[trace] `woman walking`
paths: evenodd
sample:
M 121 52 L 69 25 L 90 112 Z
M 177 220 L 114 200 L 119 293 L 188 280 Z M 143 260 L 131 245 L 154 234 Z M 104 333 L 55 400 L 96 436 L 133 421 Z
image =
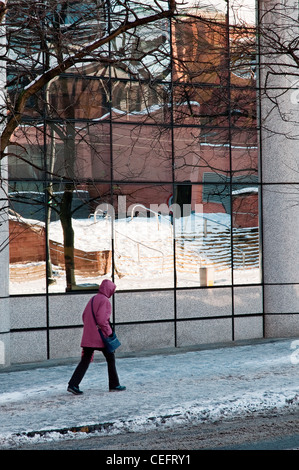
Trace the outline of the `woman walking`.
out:
M 89 301 L 84 310 L 83 315 L 83 333 L 81 342 L 82 352 L 81 360 L 75 370 L 69 382 L 67 390 L 75 395 L 79 395 L 83 393 L 78 387 L 83 378 L 88 368 L 93 356 L 95 350 L 102 351 L 106 360 L 108 369 L 109 391 L 122 391 L 127 388 L 120 385 L 116 368 L 114 352 L 110 353 L 105 349 L 104 344 L 100 335 L 92 313 L 92 307 L 98 325 L 101 329 L 104 336 L 108 336 L 112 334 L 112 330 L 110 322 L 111 310 L 110 298 L 114 293 L 116 289 L 116 285 L 112 281 L 105 279 L 100 285 L 98 293 Z

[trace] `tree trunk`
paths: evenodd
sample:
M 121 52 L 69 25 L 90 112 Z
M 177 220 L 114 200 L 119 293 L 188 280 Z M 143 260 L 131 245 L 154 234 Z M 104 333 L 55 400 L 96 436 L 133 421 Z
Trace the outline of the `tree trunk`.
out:
M 67 183 L 65 189 L 62 199 L 60 209 L 60 219 L 63 231 L 64 243 L 65 272 L 66 274 L 66 290 L 70 291 L 75 284 L 75 273 L 74 250 L 74 231 L 72 225 L 72 212 L 71 210 L 73 197 L 74 185 L 71 183 Z

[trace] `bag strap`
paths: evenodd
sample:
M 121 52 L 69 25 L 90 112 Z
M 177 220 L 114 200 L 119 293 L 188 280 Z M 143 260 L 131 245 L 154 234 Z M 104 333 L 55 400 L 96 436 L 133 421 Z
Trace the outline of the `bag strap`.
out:
M 103 333 L 100 327 L 97 323 L 95 315 L 93 309 L 93 305 L 94 297 L 92 297 L 91 304 L 91 309 L 92 313 L 96 326 L 102 337 L 103 337 Z M 109 321 L 111 329 L 113 333 L 114 329 L 111 324 L 110 321 Z
M 91 301 L 91 309 L 92 313 L 96 326 L 98 330 L 101 330 L 100 326 L 97 324 L 95 315 L 93 310 L 93 306 L 94 296 Z

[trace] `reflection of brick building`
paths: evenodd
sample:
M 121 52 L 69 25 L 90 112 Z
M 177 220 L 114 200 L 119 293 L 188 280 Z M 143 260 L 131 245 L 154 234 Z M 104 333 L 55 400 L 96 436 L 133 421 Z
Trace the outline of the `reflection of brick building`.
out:
M 173 40 L 174 59 L 173 64 L 173 113 L 174 128 L 170 128 L 169 104 L 164 101 L 162 86 L 150 87 L 144 84 L 140 90 L 140 83 L 132 83 L 128 89 L 121 80 L 113 85 L 113 110 L 111 116 L 112 125 L 106 122 L 107 114 L 100 117 L 97 109 L 93 108 L 98 124 L 90 126 L 89 137 L 92 150 L 80 146 L 79 156 L 84 155 L 84 177 L 109 180 L 112 165 L 113 179 L 121 183 L 117 193 L 128 195 L 128 205 L 135 201 L 146 205 L 167 203 L 173 191 L 171 186 L 173 175 L 176 182 L 189 181 L 192 185 L 192 209 L 197 204 L 203 204 L 203 212 L 230 212 L 230 196 L 234 194 L 233 211 L 242 206 L 241 213 L 233 215 L 244 225 L 257 225 L 257 194 L 248 196 L 247 192 L 236 191 L 247 185 L 251 186 L 256 183 L 257 163 L 255 108 L 255 84 L 248 56 L 244 54 L 244 38 L 248 31 L 230 30 L 230 41 L 234 51 L 228 65 L 227 46 L 227 33 L 224 19 L 220 15 L 219 24 L 188 20 L 184 24 L 175 25 Z M 146 181 L 166 183 L 154 191 L 150 185 L 146 186 Z M 130 181 L 143 183 L 144 188 L 128 185 Z M 245 205 L 250 206 L 250 214 L 247 221 L 244 212 Z M 237 51 L 241 44 L 242 50 L 238 53 L 243 56 L 241 61 Z M 138 93 L 147 97 L 143 103 Z M 227 73 L 230 64 L 231 74 Z M 125 73 L 119 72 L 123 79 Z
M 45 230 L 43 224 L 39 224 L 36 222 L 34 224 L 19 221 L 16 219 L 11 218 L 9 222 L 10 239 L 9 243 L 10 247 L 10 262 L 14 263 L 35 262 L 44 261 L 46 256 L 45 237 Z
M 46 241 L 44 224 L 38 224 L 35 220 L 34 224 L 19 220 L 11 218 L 9 222 L 10 238 L 10 267 L 11 271 L 10 275 L 11 279 L 17 280 L 21 281 L 24 276 L 24 272 L 32 279 L 43 278 L 45 267 L 41 262 L 45 262 L 46 256 Z M 75 259 L 76 273 L 83 275 L 104 275 L 110 272 L 111 268 L 111 250 L 87 252 L 75 248 Z M 64 253 L 63 244 L 49 240 L 49 246 L 52 263 L 63 268 L 65 267 Z M 18 263 L 26 263 L 25 271 L 23 272 Z
M 78 123 L 71 137 L 73 141 L 66 150 L 64 135 L 70 135 L 70 127 L 52 127 L 52 135 L 55 139 L 54 162 L 54 174 L 65 174 L 66 152 L 77 152 L 73 173 L 76 180 L 95 182 L 91 185 L 80 185 L 90 192 L 91 197 L 103 196 L 103 183 L 113 180 L 119 182 L 114 187 L 115 195 L 127 195 L 129 206 L 133 203 L 149 204 L 167 204 L 173 192 L 173 176 L 175 182 L 188 181 L 192 186 L 192 208 L 202 203 L 204 212 L 231 212 L 230 198 L 233 194 L 233 211 L 242 211 L 233 216 L 243 225 L 257 225 L 257 201 L 251 202 L 257 195 L 237 190 L 256 184 L 257 164 L 255 113 L 255 84 L 251 72 L 248 54 L 244 54 L 244 45 L 240 53 L 236 52 L 248 32 L 231 30 L 229 39 L 232 51 L 228 62 L 227 45 L 228 38 L 224 20 L 220 15 L 218 24 L 201 21 L 187 21 L 174 26 L 173 41 L 174 58 L 173 63 L 173 127 L 171 123 L 169 93 L 167 86 L 160 84 L 154 86 L 146 82 L 132 81 L 124 71 L 118 69 L 115 75 L 120 79 L 112 81 L 112 113 L 108 107 L 108 73 L 106 68 L 97 69 L 94 65 L 83 71 L 87 76 L 68 76 L 54 81 L 49 88 L 52 118 L 89 119 L 88 125 Z M 26 127 L 24 137 L 17 133 L 16 137 L 26 149 L 26 142 L 31 142 L 27 149 L 38 148 L 39 133 Z M 250 206 L 250 216 L 246 219 L 244 206 Z M 51 147 L 51 136 L 48 132 L 48 147 Z

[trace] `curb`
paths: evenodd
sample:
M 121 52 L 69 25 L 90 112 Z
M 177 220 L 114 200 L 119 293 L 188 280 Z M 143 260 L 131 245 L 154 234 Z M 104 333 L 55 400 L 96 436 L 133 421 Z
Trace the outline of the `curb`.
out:
M 170 427 L 174 425 L 195 425 L 208 422 L 217 423 L 218 421 L 229 420 L 242 417 L 245 418 L 253 415 L 258 416 L 264 416 L 270 413 L 282 414 L 286 412 L 297 412 L 299 398 L 299 394 L 295 393 L 293 396 L 288 398 L 284 397 L 280 400 L 278 395 L 276 401 L 271 397 L 267 403 L 263 402 L 253 396 L 250 402 L 248 400 L 242 403 L 242 399 L 236 399 L 240 404 L 240 408 L 235 411 L 232 405 L 235 400 L 229 400 L 225 403 L 215 412 L 213 405 L 209 408 L 196 405 L 187 409 L 183 410 L 174 409 L 172 413 L 159 416 L 147 416 L 137 417 L 130 419 L 120 419 L 110 422 L 79 425 L 55 429 L 56 428 L 36 431 L 26 431 L 10 434 L 6 441 L 38 438 L 51 439 L 57 436 L 73 438 L 77 436 L 84 437 L 89 434 L 98 434 L 103 435 L 142 432 L 148 432 L 159 428 L 162 426 Z

